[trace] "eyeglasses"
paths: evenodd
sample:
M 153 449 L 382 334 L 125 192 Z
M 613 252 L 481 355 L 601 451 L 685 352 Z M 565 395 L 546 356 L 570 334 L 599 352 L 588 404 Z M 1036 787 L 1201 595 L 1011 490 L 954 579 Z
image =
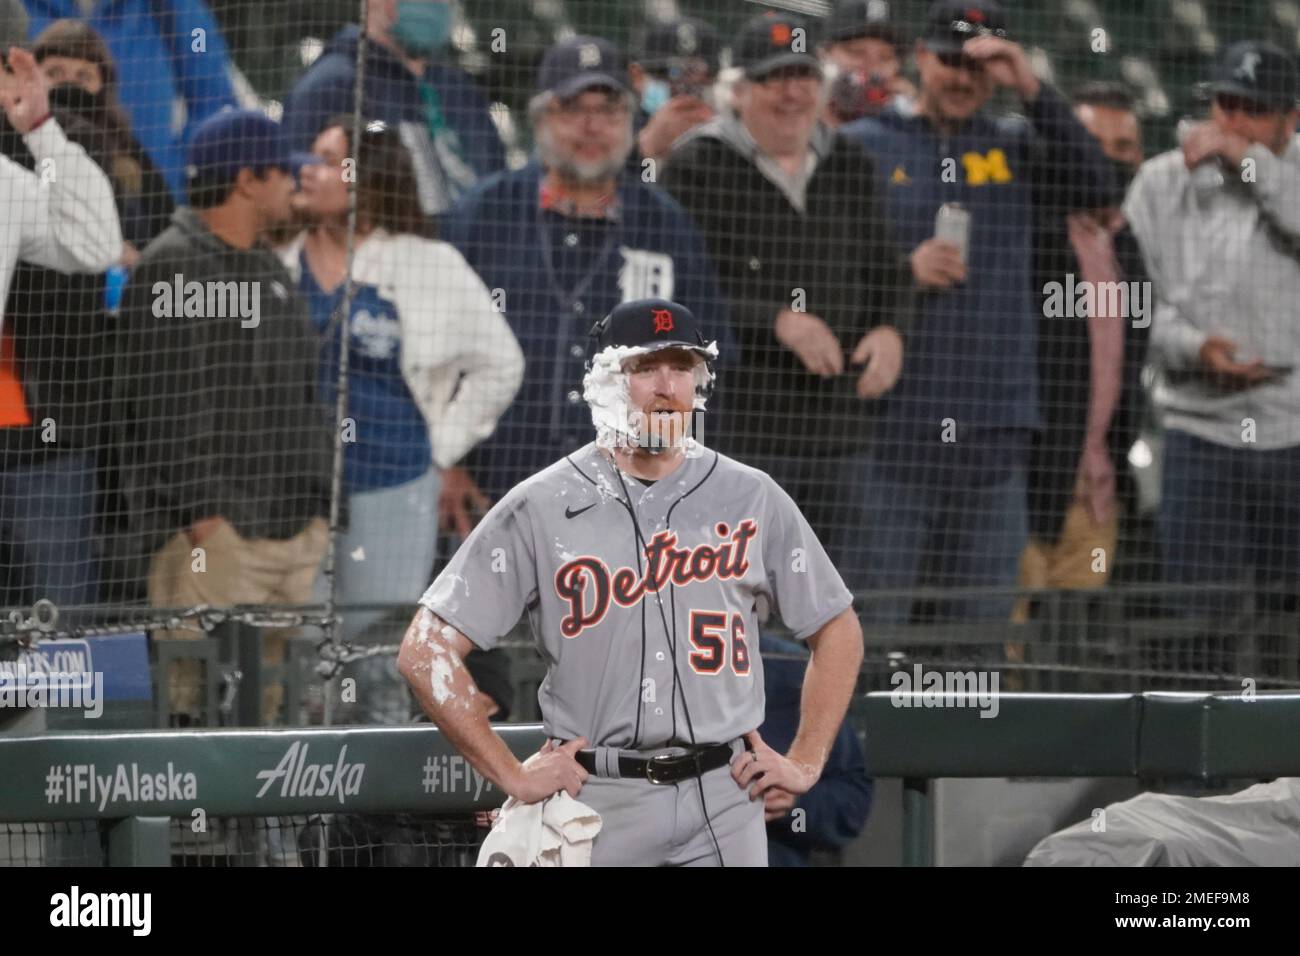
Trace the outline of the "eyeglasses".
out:
M 548 110 L 550 114 L 571 122 L 579 119 L 596 118 L 609 123 L 626 117 L 629 113 L 628 103 L 622 98 L 612 98 L 598 104 L 588 105 L 580 104 L 577 100 L 559 101 L 552 104 Z
M 1240 112 L 1250 117 L 1258 117 L 1268 115 L 1277 112 L 1274 108 L 1265 104 L 1238 96 L 1227 94 L 1218 94 L 1214 97 L 1214 101 L 1222 111 L 1232 113 Z

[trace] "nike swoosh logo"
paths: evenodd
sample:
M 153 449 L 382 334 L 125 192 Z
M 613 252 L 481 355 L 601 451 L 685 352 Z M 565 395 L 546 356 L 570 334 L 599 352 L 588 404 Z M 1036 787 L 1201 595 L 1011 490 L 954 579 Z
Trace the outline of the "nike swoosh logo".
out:
M 575 510 L 566 507 L 565 512 L 566 518 L 570 519 L 574 518 L 588 510 L 595 507 L 597 503 L 592 503 L 582 508 Z

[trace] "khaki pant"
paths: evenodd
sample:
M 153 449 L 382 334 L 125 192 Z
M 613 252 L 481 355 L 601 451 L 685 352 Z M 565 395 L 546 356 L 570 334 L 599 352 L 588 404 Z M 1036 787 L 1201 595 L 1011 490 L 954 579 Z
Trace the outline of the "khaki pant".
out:
M 1075 500 L 1068 509 L 1061 534 L 1055 544 L 1031 537 L 1021 556 L 1019 574 L 1019 585 L 1023 588 L 1066 589 L 1093 589 L 1103 587 L 1109 577 L 1118 537 L 1118 519 L 1115 513 L 1104 523 L 1095 523 L 1083 504 Z M 1018 599 L 1010 621 L 1020 624 L 1028 622 L 1030 615 L 1030 598 Z M 1024 661 L 1024 644 L 1013 642 L 1005 645 L 1007 662 Z M 1008 690 L 1020 690 L 1022 682 L 1018 674 L 1012 673 L 1003 682 Z M 1093 555 L 1096 548 L 1104 551 L 1102 562 L 1097 562 Z M 1096 563 L 1100 564 L 1101 570 L 1093 570 Z
M 1019 583 L 1024 588 L 1089 589 L 1102 587 L 1108 579 L 1117 541 L 1118 521 L 1114 512 L 1106 522 L 1099 524 L 1093 521 L 1083 504 L 1076 501 L 1068 509 L 1061 535 L 1056 543 L 1052 544 L 1031 537 L 1021 557 Z M 1096 548 L 1104 552 L 1100 570 L 1094 570 Z M 1017 611 L 1027 615 L 1027 608 L 1018 607 Z
M 300 533 L 286 540 L 242 538 L 228 522 L 222 521 L 196 548 L 186 531 L 176 534 L 152 557 L 148 581 L 149 599 L 153 607 L 188 607 L 205 603 L 214 607 L 265 604 L 306 604 L 312 601 L 313 583 L 328 545 L 328 522 L 316 517 Z M 170 713 L 197 716 L 200 712 L 200 669 L 197 661 L 176 661 L 170 673 Z M 270 666 L 284 662 L 285 641 L 295 633 L 292 629 L 267 629 L 262 635 L 263 663 Z M 279 713 L 284 693 L 279 683 L 263 687 L 263 722 L 272 723 Z M 194 630 L 156 631 L 155 639 L 197 639 L 203 634 Z

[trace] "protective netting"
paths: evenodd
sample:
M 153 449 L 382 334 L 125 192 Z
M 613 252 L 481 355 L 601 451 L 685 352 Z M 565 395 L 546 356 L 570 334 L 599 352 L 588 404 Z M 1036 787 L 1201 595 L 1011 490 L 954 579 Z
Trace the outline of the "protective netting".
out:
M 170 822 L 168 853 L 171 866 L 242 867 L 473 866 L 489 822 L 486 815 L 409 813 L 364 815 L 322 814 L 287 817 L 222 817 L 204 821 L 202 832 L 195 832 L 193 821 L 175 819 Z M 108 866 L 110 821 L 74 820 L 49 823 L 0 823 L 0 867 Z
M 106 832 L 98 820 L 71 820 L 41 823 L 0 823 L 0 867 L 72 866 L 85 867 L 107 866 L 108 853 Z
M 248 0 L 0 3 L 0 44 L 28 49 L 10 56 L 0 143 L 7 235 L 0 264 L 7 287 L 0 347 L 0 581 L 4 660 L 43 614 L 48 634 L 147 629 L 167 675 L 163 725 L 228 721 L 241 663 L 229 642 L 158 654 L 235 619 L 263 627 L 262 721 L 400 721 L 411 711 L 392 658 L 413 604 L 484 512 L 510 488 L 594 437 L 581 383 L 591 324 L 623 300 L 662 295 L 688 306 L 721 349 L 703 443 L 768 472 L 797 502 L 860 602 L 871 685 L 914 663 L 1010 667 L 1030 689 L 1297 685 L 1297 572 L 1300 567 L 1300 344 L 1291 312 L 1300 281 L 1300 149 L 1294 142 L 1299 3 L 1223 0 L 932 5 L 921 0 L 819 2 Z M 353 699 L 318 684 L 353 676 Z M 507 671 L 501 701 L 521 715 Z
M 173 866 L 352 867 L 381 866 L 473 866 L 480 844 L 487 831 L 487 819 L 481 827 L 473 814 L 457 815 L 410 814 L 366 815 L 318 814 L 293 817 L 238 817 L 217 819 L 207 833 L 193 833 L 187 822 L 173 819 L 171 847 Z

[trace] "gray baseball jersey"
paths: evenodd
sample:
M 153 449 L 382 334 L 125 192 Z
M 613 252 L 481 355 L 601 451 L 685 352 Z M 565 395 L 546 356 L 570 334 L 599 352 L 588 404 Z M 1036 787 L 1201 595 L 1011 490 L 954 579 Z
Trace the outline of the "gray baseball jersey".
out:
M 591 745 L 640 750 L 679 742 L 726 742 L 761 725 L 764 713 L 762 665 L 758 652 L 758 622 L 771 608 L 798 638 L 805 639 L 852 604 L 851 595 L 797 505 L 768 475 L 702 446 L 667 477 L 648 485 L 616 470 L 610 458 L 593 442 L 517 485 L 489 511 L 422 597 L 421 603 L 484 650 L 493 647 L 526 610 L 548 673 L 538 693 L 547 735 L 562 740 L 585 736 Z

